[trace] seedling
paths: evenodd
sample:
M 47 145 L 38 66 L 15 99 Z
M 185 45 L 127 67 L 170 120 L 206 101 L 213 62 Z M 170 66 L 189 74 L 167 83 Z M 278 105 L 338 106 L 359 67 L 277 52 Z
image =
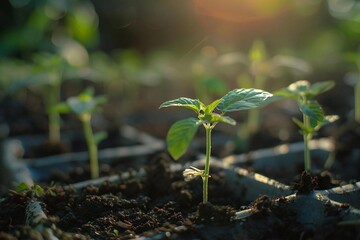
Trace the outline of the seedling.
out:
M 19 184 L 18 184 L 15 189 L 17 193 L 30 193 L 31 197 L 35 197 L 39 198 L 44 196 L 47 192 L 48 193 L 53 196 L 56 196 L 56 194 L 54 191 L 55 186 L 52 186 L 46 189 L 46 190 L 41 187 L 41 186 L 37 184 L 31 186 L 28 184 L 23 182 Z
M 26 88 L 39 92 L 42 98 L 43 103 L 45 106 L 48 116 L 49 123 L 48 127 L 49 131 L 49 141 L 52 143 L 56 143 L 60 141 L 60 120 L 59 113 L 50 110 L 59 103 L 60 99 L 60 86 L 63 79 L 63 71 L 65 68 L 66 64 L 65 60 L 58 55 L 44 54 L 38 54 L 33 56 L 33 63 L 31 71 L 28 76 L 18 79 L 8 88 L 8 93 L 13 93 L 16 91 Z
M 296 118 L 293 118 L 293 120 L 300 129 L 303 136 L 304 144 L 304 163 L 305 171 L 309 173 L 311 172 L 311 160 L 309 146 L 308 147 L 309 142 L 312 138 L 314 133 L 318 131 L 321 127 L 328 123 L 332 122 L 338 119 L 338 116 L 334 115 L 325 116 L 322 108 L 318 102 L 313 98 L 318 95 L 331 89 L 335 85 L 333 81 L 328 81 L 317 83 L 311 85 L 307 80 L 303 80 L 290 84 L 288 87 L 277 92 L 275 95 L 285 97 L 291 98 L 297 100 L 299 108 L 303 115 L 303 122 Z
M 208 201 L 208 182 L 210 165 L 211 149 L 211 137 L 212 129 L 220 122 L 226 123 L 231 125 L 235 125 L 236 121 L 230 117 L 224 115 L 229 112 L 231 112 L 255 108 L 263 105 L 266 99 L 267 99 L 273 95 L 260 89 L 234 89 L 221 98 L 214 101 L 208 105 L 206 105 L 199 100 L 183 97 L 165 102 L 161 104 L 160 108 L 175 106 L 184 107 L 192 110 L 197 114 L 197 118 L 188 118 L 175 122 L 171 127 L 168 132 L 166 141 L 168 150 L 172 157 L 177 160 L 185 153 L 199 126 L 201 125 L 205 128 L 206 134 L 206 152 L 205 169 L 201 170 L 193 167 L 185 170 L 183 174 L 186 180 L 190 180 L 197 177 L 201 177 L 203 182 L 203 202 L 205 205 Z M 220 112 L 216 114 L 215 109 Z
M 260 40 L 253 41 L 253 43 L 248 53 L 247 54 L 236 52 L 225 54 L 219 57 L 218 62 L 221 66 L 228 65 L 234 65 L 237 67 L 235 71 L 239 72 L 238 65 L 242 65 L 246 66 L 248 74 L 243 73 L 237 77 L 237 82 L 238 86 L 249 88 L 266 89 L 266 83 L 270 77 L 273 77 L 284 74 L 285 70 L 291 70 L 292 73 L 307 73 L 311 71 L 310 66 L 303 60 L 291 56 L 278 54 L 272 57 L 269 56 L 264 42 Z M 242 143 L 244 151 L 247 149 L 248 141 L 249 136 L 259 131 L 260 119 L 259 108 L 250 109 L 248 113 L 246 125 L 239 129 L 238 136 Z
M 90 159 L 90 168 L 91 178 L 98 178 L 99 174 L 98 157 L 98 150 L 97 146 L 100 141 L 107 137 L 106 132 L 100 132 L 94 135 L 92 130 L 91 123 L 92 114 L 100 110 L 99 105 L 105 102 L 106 98 L 102 96 L 94 97 L 93 95 L 95 91 L 91 88 L 87 88 L 81 93 L 76 97 L 72 97 L 68 98 L 66 102 L 58 104 L 54 110 L 63 113 L 69 113 L 71 112 L 76 114 L 82 123 L 86 141 L 87 142 Z
M 357 79 L 352 80 L 354 81 L 349 81 L 349 84 L 353 86 L 354 88 L 354 111 L 355 121 L 359 123 L 360 123 L 360 51 L 356 52 L 355 52 L 347 54 L 347 59 L 356 65 L 357 71 Z

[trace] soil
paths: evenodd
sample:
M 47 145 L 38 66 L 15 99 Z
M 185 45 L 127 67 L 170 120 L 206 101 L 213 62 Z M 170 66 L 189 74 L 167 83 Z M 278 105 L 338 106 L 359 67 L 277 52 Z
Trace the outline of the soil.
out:
M 79 136 L 84 136 L 80 131 L 77 137 L 69 140 L 62 140 L 61 142 L 57 142 L 53 143 L 46 140 L 46 141 L 39 143 L 39 144 L 27 149 L 25 149 L 24 158 L 39 158 L 54 155 L 72 152 L 79 152 L 88 151 L 86 142 L 84 138 Z M 97 145 L 100 150 L 102 149 L 118 147 L 136 145 L 134 144 L 138 143 L 133 140 L 122 137 L 119 133 L 119 129 L 113 129 L 107 131 L 107 138 L 102 141 Z
M 211 168 L 211 176 L 209 188 L 209 198 L 212 203 L 202 204 L 202 183 L 200 178 L 189 182 L 183 181 L 182 171 L 170 171 L 171 159 L 164 153 L 155 156 L 146 166 L 147 177 L 130 179 L 119 183 L 105 182 L 99 186 L 91 185 L 79 190 L 59 186 L 55 188 L 55 195 L 48 193 L 40 199 L 43 209 L 49 218 L 49 222 L 55 223 L 57 227 L 55 232 L 64 239 L 129 239 L 139 237 L 150 237 L 150 239 L 314 239 L 340 239 L 353 239 L 360 235 L 360 230 L 354 226 L 341 228 L 335 226 L 339 219 L 334 218 L 316 231 L 307 231 L 297 222 L 295 213 L 284 206 L 286 199 L 272 200 L 265 196 L 261 196 L 250 205 L 255 209 L 253 217 L 240 221 L 234 221 L 235 210 L 244 209 L 249 203 L 242 202 L 241 197 L 235 197 L 232 191 L 227 188 L 228 184 L 224 180 L 224 172 L 218 168 Z M 27 194 L 18 194 L 11 192 L 0 203 L 0 233 L 1 239 L 39 239 L 39 233 L 24 225 L 25 204 L 28 198 Z M 328 211 L 336 215 L 336 211 Z

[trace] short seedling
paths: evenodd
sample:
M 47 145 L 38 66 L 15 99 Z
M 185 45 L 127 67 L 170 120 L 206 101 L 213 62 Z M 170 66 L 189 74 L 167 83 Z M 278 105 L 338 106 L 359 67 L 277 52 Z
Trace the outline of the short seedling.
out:
M 299 108 L 303 115 L 303 122 L 293 117 L 293 120 L 300 129 L 303 136 L 304 144 L 304 163 L 305 171 L 309 173 L 311 172 L 311 162 L 309 146 L 309 142 L 312 138 L 313 134 L 317 131 L 324 125 L 331 122 L 335 121 L 338 117 L 334 115 L 325 116 L 322 108 L 318 102 L 313 98 L 318 95 L 330 89 L 335 85 L 333 81 L 328 81 L 317 83 L 311 85 L 308 81 L 303 80 L 290 84 L 288 87 L 277 92 L 275 95 L 284 97 L 288 97 L 297 100 Z
M 266 99 L 267 99 L 273 95 L 269 93 L 258 89 L 234 89 L 221 98 L 214 101 L 207 106 L 199 100 L 183 97 L 162 103 L 160 108 L 175 106 L 185 107 L 192 110 L 197 114 L 197 118 L 189 118 L 177 121 L 170 128 L 166 138 L 168 150 L 173 158 L 177 160 L 185 153 L 199 126 L 203 125 L 206 132 L 206 156 L 205 169 L 201 170 L 193 167 L 185 170 L 183 174 L 186 180 L 190 180 L 196 177 L 201 176 L 203 183 L 203 202 L 205 205 L 208 201 L 208 182 L 210 165 L 211 147 L 211 137 L 212 129 L 220 122 L 226 123 L 232 125 L 236 124 L 235 120 L 225 115 L 225 113 L 230 112 L 255 108 L 263 105 Z M 219 113 L 213 112 L 217 109 Z
M 91 178 L 98 178 L 99 174 L 98 158 L 97 154 L 98 150 L 97 145 L 100 141 L 107 137 L 106 132 L 100 132 L 94 135 L 91 127 L 91 119 L 93 113 L 100 110 L 99 105 L 105 102 L 106 98 L 102 96 L 95 97 L 93 96 L 94 92 L 92 88 L 86 88 L 81 94 L 76 97 L 70 97 L 65 103 L 61 103 L 56 106 L 55 110 L 61 113 L 68 113 L 72 112 L 76 114 L 82 123 L 83 125 L 83 129 L 88 147 L 90 158 L 90 168 Z
M 42 197 L 47 193 L 48 193 L 53 196 L 56 196 L 56 194 L 54 191 L 55 186 L 51 186 L 46 189 L 46 190 L 39 185 L 37 184 L 33 184 L 35 185 L 31 186 L 28 184 L 23 182 L 19 184 L 18 184 L 15 189 L 17 193 L 30 193 L 31 197 L 35 197 L 38 198 Z

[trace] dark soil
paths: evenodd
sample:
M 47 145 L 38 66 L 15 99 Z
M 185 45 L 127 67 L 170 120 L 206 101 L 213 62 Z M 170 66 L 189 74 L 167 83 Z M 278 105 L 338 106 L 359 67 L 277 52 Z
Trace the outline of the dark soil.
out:
M 39 158 L 54 155 L 72 152 L 83 152 L 88 150 L 87 145 L 82 133 L 80 131 L 75 138 L 67 139 L 62 139 L 62 142 L 53 143 L 46 140 L 26 149 L 25 148 L 24 158 Z M 101 149 L 111 148 L 135 145 L 139 143 L 131 139 L 125 138 L 121 136 L 119 129 L 113 129 L 107 131 L 107 138 L 102 141 L 98 144 L 98 148 Z
M 182 171 L 170 171 L 171 159 L 165 154 L 160 154 L 153 158 L 147 166 L 147 177 L 139 178 L 134 178 L 118 183 L 105 182 L 99 186 L 89 185 L 83 189 L 77 190 L 70 188 L 57 187 L 55 191 L 56 195 L 48 193 L 40 199 L 44 210 L 51 221 L 57 225 L 56 233 L 63 239 L 129 239 L 141 236 L 153 239 L 337 239 L 342 234 L 346 237 L 351 236 L 356 238 L 360 232 L 356 227 L 337 228 L 334 222 L 329 222 L 326 226 L 322 226 L 321 231 L 325 229 L 329 232 L 307 232 L 296 220 L 296 214 L 284 206 L 286 199 L 271 200 L 264 195 L 251 204 L 255 210 L 254 215 L 247 219 L 240 221 L 234 221 L 233 217 L 236 209 L 243 209 L 246 204 L 233 194 L 224 180 L 224 172 L 217 168 L 211 168 L 211 176 L 209 188 L 209 199 L 212 203 L 202 204 L 202 184 L 200 179 L 188 182 L 183 181 Z M 0 203 L 0 233 L 1 239 L 39 239 L 39 233 L 24 225 L 24 214 L 27 195 L 13 193 L 6 196 Z
M 169 159 L 164 154 L 153 159 L 153 164 L 149 165 L 147 178 L 141 179 L 132 179 L 119 184 L 106 182 L 98 187 L 91 185 L 78 192 L 70 190 L 57 189 L 57 197 L 48 196 L 44 201 L 49 216 L 56 215 L 59 219 L 58 226 L 65 231 L 82 233 L 93 239 L 125 239 L 134 237 L 140 234 L 151 236 L 160 232 L 165 233 L 177 234 L 182 232 L 193 231 L 194 224 L 197 220 L 197 205 L 201 200 L 201 181 L 187 183 L 182 180 L 181 172 L 172 173 L 169 169 Z M 221 173 L 213 169 L 214 173 L 210 186 L 210 199 L 218 205 L 227 204 L 232 197 L 230 191 L 226 189 L 225 184 L 221 179 Z M 211 218 L 213 224 L 219 223 L 230 222 L 235 210 L 241 203 L 240 199 L 233 199 L 233 207 L 212 207 L 220 218 Z M 223 212 L 227 215 L 225 220 Z

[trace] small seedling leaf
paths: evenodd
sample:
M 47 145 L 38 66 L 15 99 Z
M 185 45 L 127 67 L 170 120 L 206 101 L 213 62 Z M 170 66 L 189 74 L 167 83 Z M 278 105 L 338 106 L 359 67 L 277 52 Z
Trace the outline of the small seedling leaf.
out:
M 90 113 L 91 112 L 95 109 L 96 105 L 96 102 L 92 99 L 87 99 L 83 96 L 85 96 L 84 94 L 81 98 L 75 97 L 70 97 L 67 101 L 67 103 L 70 109 L 76 114 Z
M 217 114 L 212 114 L 211 121 L 213 123 L 217 122 L 221 122 L 226 123 L 232 125 L 236 125 L 236 121 L 230 117 L 226 116 L 224 116 Z
M 297 100 L 299 96 L 295 93 L 291 91 L 286 88 L 275 92 L 273 98 L 291 98 Z
M 168 150 L 172 157 L 176 160 L 180 158 L 185 152 L 186 151 L 198 128 L 201 123 L 202 122 L 195 118 L 187 118 L 187 119 L 176 121 L 171 127 L 168 132 L 166 142 L 167 140 L 167 146 Z
M 27 183 L 23 182 L 21 183 L 20 184 L 16 186 L 16 192 L 19 193 L 20 193 L 30 190 L 30 187 Z
M 314 83 L 310 88 L 308 93 L 307 94 L 308 97 L 311 98 L 329 90 L 335 86 L 335 83 L 332 81 L 326 81 L 322 82 Z
M 299 105 L 300 111 L 302 112 L 310 118 L 310 121 L 311 127 L 315 128 L 318 124 L 323 122 L 324 118 L 324 114 L 323 110 L 319 104 L 318 105 L 317 101 L 311 101 L 310 103 L 304 104 Z
M 44 195 L 45 193 L 44 189 L 39 185 L 35 185 L 34 188 L 34 192 L 37 197 L 40 197 Z
M 263 105 L 265 100 L 271 97 L 273 95 L 272 94 L 262 90 L 258 89 L 254 89 L 250 88 L 252 89 L 235 89 L 226 94 L 221 100 L 217 107 L 220 111 L 225 112 L 229 112 L 250 109 L 255 108 Z
M 108 136 L 107 132 L 103 131 L 99 132 L 98 132 L 94 134 L 94 141 L 97 146 L 101 141 L 102 141 L 108 137 Z
M 195 99 L 194 99 L 183 97 L 180 98 L 168 101 L 165 102 L 161 104 L 159 108 L 169 107 L 173 106 L 177 106 L 184 107 L 190 109 L 194 111 L 198 114 L 201 108 L 201 104 L 199 100 Z
M 214 101 L 205 108 L 205 114 L 210 114 L 215 110 L 219 103 L 220 103 L 221 99 L 218 99 Z
M 291 84 L 287 87 L 287 90 L 298 95 L 299 95 L 308 91 L 310 87 L 310 83 L 308 81 L 304 80 L 300 80 L 300 81 L 295 82 Z

